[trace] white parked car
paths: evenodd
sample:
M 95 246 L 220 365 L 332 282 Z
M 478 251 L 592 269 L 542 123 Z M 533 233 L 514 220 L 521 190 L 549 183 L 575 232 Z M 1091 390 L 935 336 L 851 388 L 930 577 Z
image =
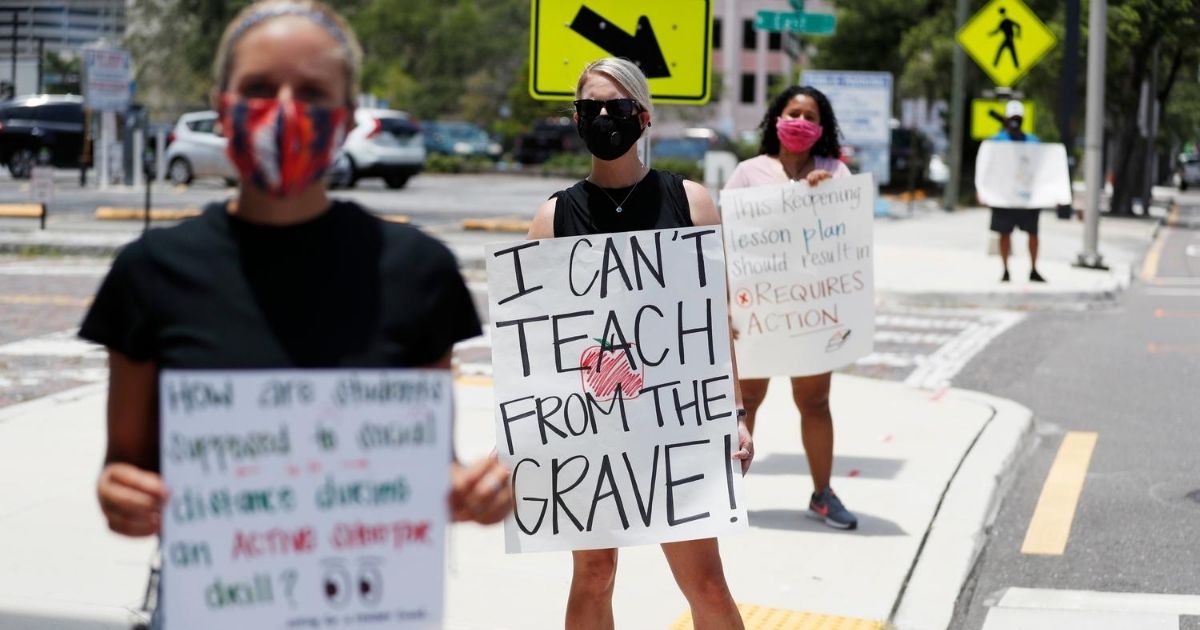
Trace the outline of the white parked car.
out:
M 355 116 L 355 126 L 348 134 L 329 174 L 330 187 L 353 187 L 361 178 L 381 177 L 389 188 L 397 189 L 405 186 L 410 178 L 424 169 L 426 154 L 421 128 L 408 114 L 396 110 L 358 109 Z M 166 158 L 169 179 L 176 184 L 190 184 L 194 179 L 208 177 L 223 178 L 230 186 L 237 182 L 237 172 L 225 153 L 227 140 L 221 135 L 216 111 L 184 113 L 171 133 Z
M 232 186 L 237 180 L 237 172 L 225 154 L 226 140 L 219 132 L 217 112 L 203 111 L 183 114 L 169 136 L 166 160 L 168 176 L 173 183 L 183 185 L 190 184 L 195 178 L 217 177 L 223 179 Z
M 355 115 L 355 126 L 348 135 L 330 174 L 330 187 L 353 187 L 358 180 L 369 177 L 381 177 L 389 188 L 403 188 L 411 177 L 423 170 L 426 158 L 424 136 L 418 123 L 405 112 L 394 110 L 358 108 Z

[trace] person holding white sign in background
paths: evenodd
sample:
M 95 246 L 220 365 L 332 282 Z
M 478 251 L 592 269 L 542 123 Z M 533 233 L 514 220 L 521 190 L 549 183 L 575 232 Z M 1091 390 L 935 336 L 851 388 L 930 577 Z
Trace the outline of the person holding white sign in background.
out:
M 993 207 L 991 211 L 990 230 L 999 234 L 999 251 L 1003 267 L 1001 282 L 1010 282 L 1010 276 L 1008 263 L 1011 252 L 1011 238 L 1014 228 L 1018 228 L 1027 233 L 1031 267 L 1029 278 L 1031 282 L 1046 282 L 1036 268 L 1039 246 L 1038 229 L 1040 209 Z M 1024 114 L 1023 104 L 1018 100 L 1011 100 L 1006 103 L 1005 111 L 1004 128 L 989 140 L 1001 142 L 1023 142 L 1036 143 L 1040 141 L 1036 135 L 1024 133 L 1022 129 Z
M 338 14 L 319 1 L 267 1 L 250 4 L 228 25 L 216 57 L 213 105 L 221 114 L 230 159 L 237 165 L 241 182 L 236 199 L 210 204 L 201 216 L 168 229 L 152 230 L 119 253 L 79 331 L 81 336 L 109 348 L 108 452 L 96 487 L 100 506 L 112 531 L 129 536 L 158 535 L 170 493 L 160 476 L 158 380 L 163 369 L 397 368 L 414 367 L 450 369 L 453 343 L 480 334 L 478 319 L 453 255 L 439 242 L 410 227 L 378 220 L 355 203 L 329 200 L 321 177 L 352 124 L 362 52 L 352 31 Z M 493 456 L 468 467 L 453 465 L 450 502 L 453 518 L 488 524 L 500 522 L 513 507 L 508 472 Z
M 791 86 L 774 99 L 760 124 L 762 134 L 759 155 L 739 164 L 726 184 L 727 189 L 805 181 L 810 186 L 818 186 L 823 180 L 851 175 L 847 166 L 840 161 L 839 127 L 831 103 L 821 91 L 809 86 Z M 846 509 L 830 485 L 833 457 L 834 433 L 832 415 L 829 404 L 831 372 L 791 378 L 793 398 L 801 415 L 801 435 L 814 484 L 808 514 L 834 528 L 854 530 L 857 526 L 857 517 Z M 770 379 L 743 379 L 740 384 L 747 413 L 747 426 L 753 431 L 757 411 L 767 392 Z
M 719 216 L 706 188 L 672 173 L 648 168 L 639 158 L 634 145 L 651 124 L 652 108 L 648 82 L 639 68 L 625 59 L 607 58 L 589 64 L 577 82 L 574 120 L 593 158 L 590 176 L 554 196 L 537 209 L 527 238 L 537 239 L 719 224 Z M 689 603 L 696 629 L 732 630 L 745 627 L 725 580 L 716 538 L 662 544 L 663 550 L 676 581 Z M 566 628 L 572 630 L 613 629 L 612 599 L 617 565 L 617 549 L 573 551 L 574 570 L 566 614 Z M 732 456 L 742 462 L 743 475 L 748 469 L 754 453 L 739 397 L 739 450 Z

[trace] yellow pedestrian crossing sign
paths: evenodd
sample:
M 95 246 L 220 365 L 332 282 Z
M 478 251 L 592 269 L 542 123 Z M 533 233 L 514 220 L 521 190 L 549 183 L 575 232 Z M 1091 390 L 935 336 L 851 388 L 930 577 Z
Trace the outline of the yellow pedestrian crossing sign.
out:
M 592 61 L 609 56 L 627 58 L 636 63 L 647 77 L 653 101 L 660 103 L 704 105 L 710 98 L 712 0 L 531 0 L 530 94 L 538 100 L 572 100 L 580 72 Z
M 956 35 L 957 41 L 998 86 L 1007 87 L 1012 85 L 1038 63 L 1044 55 L 1056 45 L 1056 37 L 1021 0 L 992 0 L 967 21 Z

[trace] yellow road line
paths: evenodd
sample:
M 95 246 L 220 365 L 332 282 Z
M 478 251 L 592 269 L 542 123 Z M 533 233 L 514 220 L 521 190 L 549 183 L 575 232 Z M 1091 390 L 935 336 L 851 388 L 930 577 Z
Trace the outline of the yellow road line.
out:
M 25 294 L 10 294 L 6 295 L 0 295 L 0 304 L 17 305 L 44 305 L 67 306 L 87 306 L 91 304 L 93 298 L 89 297 L 83 298 L 75 296 L 53 295 Z
M 13 218 L 37 218 L 42 216 L 43 209 L 41 204 L 0 204 L 0 217 Z
M 405 215 L 377 214 L 377 217 L 384 221 L 405 224 L 410 223 L 410 218 Z
M 1144 281 L 1150 281 L 1156 276 L 1162 253 L 1165 245 L 1166 235 L 1166 231 L 1160 231 L 1145 258 L 1141 273 L 1141 279 Z
M 1093 432 L 1069 432 L 1064 438 L 1048 474 L 1020 551 L 1025 554 L 1050 555 L 1063 555 L 1068 540 L 1079 498 L 1083 488 L 1092 454 L 1099 435 Z
M 772 608 L 746 604 L 738 604 L 746 630 L 881 630 L 885 627 L 883 623 L 878 621 Z M 690 613 L 686 613 L 668 630 L 693 630 L 693 621 Z
M 95 219 L 100 220 L 144 220 L 146 211 L 142 208 L 109 207 L 105 206 L 95 209 Z M 150 214 L 151 221 L 178 220 L 199 216 L 202 212 L 196 208 L 173 209 L 159 209 L 151 208 Z

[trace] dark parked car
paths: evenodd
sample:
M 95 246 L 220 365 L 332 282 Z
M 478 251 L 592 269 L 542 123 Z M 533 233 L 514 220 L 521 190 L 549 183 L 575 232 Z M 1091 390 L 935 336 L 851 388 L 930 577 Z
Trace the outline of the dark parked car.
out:
M 57 96 L 35 95 L 19 97 L 0 104 L 0 161 L 5 164 L 14 178 L 24 179 L 29 177 L 34 165 L 45 164 L 65 168 L 77 166 L 81 155 L 84 133 L 83 99 L 75 96 Z
M 539 164 L 544 162 L 554 154 L 580 152 L 584 151 L 584 145 L 571 118 L 561 117 L 536 121 L 529 132 L 517 137 L 514 148 L 514 159 L 523 164 Z
M 921 131 L 910 128 L 896 128 L 891 130 L 891 141 L 889 161 L 890 173 L 890 187 L 907 188 L 910 184 L 917 188 L 923 187 L 927 181 L 932 151 L 932 143 Z
M 651 137 L 651 159 L 675 159 L 695 161 L 701 169 L 706 155 L 709 151 L 721 151 L 735 153 L 734 143 L 727 137 L 714 130 L 706 128 L 689 128 L 678 134 Z
M 459 121 L 427 121 L 422 123 L 427 154 L 437 154 L 467 157 L 485 157 L 496 161 L 500 158 L 502 151 L 501 145 L 492 139 L 485 130 L 471 123 Z

